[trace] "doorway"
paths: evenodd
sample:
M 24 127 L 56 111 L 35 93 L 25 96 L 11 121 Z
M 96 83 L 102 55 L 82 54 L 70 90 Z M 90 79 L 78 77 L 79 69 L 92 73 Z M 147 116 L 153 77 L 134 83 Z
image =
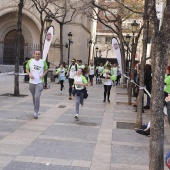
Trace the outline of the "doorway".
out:
M 5 37 L 4 40 L 4 45 L 3 60 L 3 64 L 10 64 L 14 65 L 15 63 L 15 55 L 16 51 L 17 37 L 18 33 L 17 30 L 11 30 L 13 31 L 8 32 Z M 22 65 L 24 61 L 24 38 L 22 34 L 21 36 L 21 51 L 20 55 L 19 64 Z

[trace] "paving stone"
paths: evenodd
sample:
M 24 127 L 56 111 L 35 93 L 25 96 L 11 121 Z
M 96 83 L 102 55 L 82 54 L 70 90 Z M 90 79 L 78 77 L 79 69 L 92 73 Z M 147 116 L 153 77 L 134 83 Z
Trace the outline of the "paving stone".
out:
M 0 110 L 0 117 L 6 119 L 16 119 L 27 120 L 31 120 L 33 117 L 33 113 L 30 112 L 24 109 L 25 110 L 14 110 L 10 109 L 6 110 L 8 109 L 2 109 L 4 110 Z
M 95 144 L 82 143 L 74 142 L 63 141 L 53 140 L 37 139 L 30 145 L 20 154 L 23 156 L 27 156 L 44 157 L 60 159 L 69 159 L 80 160 L 84 160 L 88 161 L 92 160 Z
M 40 163 L 26 163 L 15 161 L 12 162 L 3 169 L 4 170 L 90 170 L 89 168 L 83 167 L 79 167 L 65 166 L 55 165 L 51 164 L 53 165 L 48 165 Z
M 25 123 L 17 122 L 5 121 L 1 121 L 0 119 L 0 130 L 6 132 L 13 132 L 24 124 Z
M 63 126 L 55 125 L 57 126 L 52 126 L 47 129 L 43 134 L 44 135 L 58 136 L 63 137 L 73 138 L 77 138 L 89 140 L 95 141 L 97 140 L 98 132 L 99 134 L 99 129 L 93 128 L 94 127 L 90 127 L 86 126 L 88 127 L 76 126 L 77 127 L 69 126 Z
M 69 124 L 67 123 L 72 124 L 77 124 L 79 122 L 83 122 L 94 123 L 97 125 L 95 126 L 100 126 L 102 122 L 102 117 L 89 117 L 91 116 L 87 117 L 80 114 L 82 113 L 80 111 L 79 120 L 80 121 L 76 121 L 74 117 L 75 113 L 72 113 L 72 116 L 67 115 L 63 115 L 55 122 L 58 123 L 62 123 Z
M 112 134 L 112 139 L 113 141 L 126 142 L 132 142 L 133 144 L 134 140 L 136 142 L 142 143 L 149 144 L 149 142 L 150 138 L 146 136 L 141 135 L 135 132 L 135 130 L 121 129 L 113 129 Z
M 112 147 L 112 155 L 111 162 L 114 163 L 131 164 L 147 165 L 149 164 L 148 160 L 149 162 L 149 157 L 148 153 L 149 151 L 148 147 L 130 146 L 114 145 Z
M 103 116 L 104 113 L 104 109 L 100 110 L 102 109 L 94 110 L 93 109 L 93 113 L 92 110 L 88 108 L 88 109 L 81 108 L 81 115 L 85 115 L 90 117 L 94 117 L 95 116 L 99 117 Z M 67 114 L 73 114 L 75 111 L 75 109 L 69 109 L 64 113 Z M 90 113 L 92 112 L 93 114 Z

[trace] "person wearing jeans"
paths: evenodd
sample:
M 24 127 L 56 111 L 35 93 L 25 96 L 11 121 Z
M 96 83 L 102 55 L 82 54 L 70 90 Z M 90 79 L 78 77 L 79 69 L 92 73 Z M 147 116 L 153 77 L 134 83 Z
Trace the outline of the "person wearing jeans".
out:
M 30 80 L 29 81 L 29 89 L 32 95 L 34 108 L 34 118 L 37 119 L 38 117 L 38 113 L 40 105 L 40 99 L 41 93 L 43 89 L 44 77 L 47 73 L 48 72 L 48 68 L 47 64 L 45 60 L 41 59 L 41 52 L 37 50 L 35 51 L 34 52 L 34 58 L 30 59 L 27 63 L 26 67 L 26 71 L 29 76 Z
M 79 113 L 79 106 L 81 103 L 81 107 L 82 105 L 83 107 L 84 95 L 83 88 L 84 90 L 85 86 L 88 86 L 88 83 L 86 79 L 82 74 L 82 70 L 80 67 L 77 71 L 76 75 L 74 77 L 74 83 L 73 87 L 74 87 L 76 91 L 75 95 L 76 103 L 75 107 L 76 105 L 76 111 L 75 118 L 78 119 Z
M 69 81 L 68 79 L 69 83 L 69 100 L 73 99 L 72 98 L 72 88 L 74 81 L 74 77 L 76 73 L 78 66 L 76 63 L 76 59 L 72 59 L 72 61 L 70 62 L 72 62 L 70 66 L 69 67 L 68 71 L 67 76 L 69 76 Z

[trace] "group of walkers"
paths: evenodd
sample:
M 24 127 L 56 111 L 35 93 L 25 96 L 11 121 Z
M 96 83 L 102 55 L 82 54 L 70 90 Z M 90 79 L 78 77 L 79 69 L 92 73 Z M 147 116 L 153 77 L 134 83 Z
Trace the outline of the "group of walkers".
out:
M 93 80 L 96 73 L 99 75 L 100 73 L 100 77 L 102 80 L 103 85 L 104 83 L 104 97 L 103 102 L 106 102 L 106 98 L 109 104 L 110 102 L 110 91 L 113 84 L 118 79 L 117 83 L 115 84 L 118 84 L 120 80 L 118 73 L 119 73 L 119 68 L 114 64 L 112 67 L 111 63 L 107 62 L 104 66 L 101 63 L 100 65 L 95 67 L 92 61 L 89 66 L 87 64 L 83 65 L 81 60 L 72 59 L 71 64 L 67 67 L 69 68 L 64 68 L 64 64 L 60 64 L 59 68 L 56 71 L 56 75 L 58 75 L 58 80 L 60 83 L 60 93 L 62 93 L 64 86 L 64 82 L 68 77 L 69 87 L 69 100 L 72 100 L 72 97 L 75 96 L 75 102 L 76 100 L 75 109 L 76 113 L 75 114 L 75 118 L 78 119 L 79 113 L 79 105 L 83 106 L 83 102 L 85 97 L 86 99 L 88 95 L 87 93 L 86 86 L 88 86 L 88 80 L 90 84 L 90 86 L 93 86 Z M 48 71 L 48 66 L 46 62 L 42 59 L 41 58 L 41 52 L 39 51 L 35 51 L 33 55 L 34 58 L 32 58 L 28 61 L 27 62 L 26 66 L 26 70 L 25 70 L 29 77 L 29 89 L 32 95 L 34 108 L 34 118 L 37 119 L 40 105 L 40 96 L 43 89 L 44 79 L 44 78 Z

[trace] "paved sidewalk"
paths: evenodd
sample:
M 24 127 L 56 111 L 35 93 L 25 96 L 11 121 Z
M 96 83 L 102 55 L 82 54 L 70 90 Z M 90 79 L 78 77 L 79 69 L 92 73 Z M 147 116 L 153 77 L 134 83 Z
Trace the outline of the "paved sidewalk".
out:
M 88 86 L 89 98 L 84 102 L 84 106 L 80 108 L 80 116 L 79 121 L 74 120 L 75 108 L 75 100 L 68 100 L 68 84 L 66 81 L 64 93 L 60 95 L 60 85 L 55 83 L 50 83 L 50 89 L 44 90 L 41 97 L 40 117 L 37 120 L 33 119 L 33 111 L 32 98 L 28 89 L 28 84 L 22 82 L 23 77 L 20 77 L 20 93 L 29 96 L 23 97 L 0 96 L 0 170 L 122 170 L 126 169 L 131 170 L 148 170 L 149 158 L 148 154 L 149 150 L 149 137 L 143 136 L 136 133 L 130 126 L 135 122 L 136 114 L 133 107 L 125 104 L 127 101 L 126 89 L 116 86 L 111 89 L 111 103 L 103 103 L 103 85 Z M 13 93 L 14 89 L 14 77 L 11 75 L 0 75 L 0 95 L 7 93 Z M 165 155 L 170 147 L 170 127 L 166 122 L 165 131 Z M 146 123 L 149 121 L 149 113 L 148 111 L 143 114 L 143 122 Z

